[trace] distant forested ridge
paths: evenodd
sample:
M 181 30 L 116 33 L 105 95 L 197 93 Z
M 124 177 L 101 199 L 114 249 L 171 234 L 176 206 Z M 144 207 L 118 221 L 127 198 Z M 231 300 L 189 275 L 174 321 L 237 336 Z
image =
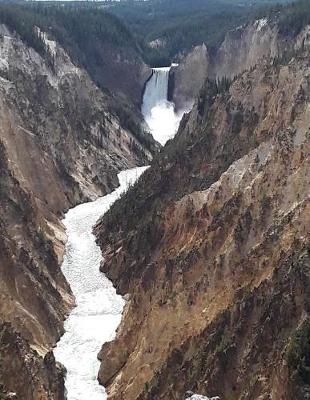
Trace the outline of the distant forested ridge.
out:
M 129 48 L 132 53 L 139 53 L 138 47 L 128 28 L 115 16 L 106 12 L 104 9 L 96 9 L 89 7 L 76 6 L 64 7 L 60 4 L 56 3 L 26 3 L 4 2 L 0 4 L 0 23 L 4 23 L 11 29 L 17 32 L 26 43 L 31 46 L 40 53 L 45 51 L 44 43 L 33 27 L 38 27 L 44 31 L 51 34 L 68 52 L 72 58 L 87 66 L 98 62 L 98 54 L 95 46 L 98 41 L 105 44 L 110 44 L 114 47 L 125 48 Z
M 122 2 L 109 2 L 108 10 L 124 20 L 136 37 L 148 63 L 155 65 L 167 64 L 182 52 L 186 52 L 194 46 L 204 43 L 209 47 L 216 47 L 221 43 L 227 31 L 247 22 L 285 7 L 289 0 L 254 0 L 250 2 L 245 0 L 236 1 L 230 0 L 172 0 L 168 1 L 154 0 L 143 2 L 130 0 Z
M 297 35 L 301 31 L 303 27 L 310 23 L 310 0 L 300 0 L 291 4 L 286 7 L 281 7 L 280 10 L 281 12 L 278 23 L 279 27 L 281 33 L 285 35 Z
M 104 82 L 100 81 L 100 75 L 95 71 L 97 65 L 104 63 L 100 49 L 102 43 L 124 50 L 141 58 L 148 64 L 153 66 L 166 65 L 178 59 L 178 55 L 189 50 L 194 46 L 204 43 L 210 48 L 217 47 L 222 41 L 227 31 L 252 20 L 266 16 L 270 18 L 279 16 L 280 33 L 288 35 L 295 34 L 310 20 L 310 0 L 300 0 L 293 2 L 289 0 L 254 0 L 250 2 L 243 0 L 236 2 L 232 0 L 155 0 L 143 1 L 127 0 L 118 2 L 114 1 L 94 2 L 85 1 L 51 2 L 0 2 L 0 21 L 15 30 L 33 47 L 40 52 L 44 52 L 44 45 L 33 29 L 35 25 L 52 34 L 66 49 L 74 59 L 81 63 L 94 74 L 99 85 L 104 86 Z

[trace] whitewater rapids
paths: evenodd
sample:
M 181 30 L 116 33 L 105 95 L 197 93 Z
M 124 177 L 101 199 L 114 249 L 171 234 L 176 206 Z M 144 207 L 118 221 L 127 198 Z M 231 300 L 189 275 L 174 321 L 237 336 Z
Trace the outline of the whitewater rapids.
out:
M 66 228 L 67 240 L 62 270 L 71 288 L 76 300 L 76 306 L 72 311 L 64 325 L 65 332 L 58 343 L 54 352 L 56 359 L 66 367 L 67 371 L 65 384 L 68 400 L 103 400 L 107 398 L 105 390 L 96 380 L 100 365 L 97 356 L 103 343 L 112 340 L 115 336 L 115 332 L 121 320 L 124 301 L 121 296 L 117 295 L 113 285 L 99 269 L 102 255 L 100 249 L 96 244 L 92 229 L 97 221 L 111 206 L 128 187 L 137 180 L 147 167 L 141 167 L 121 172 L 118 176 L 121 185 L 112 193 L 93 202 L 82 204 L 68 211 L 63 222 Z M 181 120 L 183 112 L 176 114 L 173 103 L 168 101 L 168 88 L 170 67 L 165 68 L 154 68 L 152 76 L 147 83 L 143 99 L 142 112 L 154 138 L 162 144 L 174 136 Z
M 69 210 L 63 221 L 66 228 L 67 238 L 64 260 L 62 266 L 62 271 L 70 285 L 77 304 L 64 324 L 65 332 L 58 343 L 54 352 L 56 359 L 66 367 L 67 373 L 65 384 L 68 400 L 101 400 L 106 399 L 106 393 L 103 387 L 97 382 L 97 376 L 100 364 L 97 357 L 103 343 L 113 339 L 121 318 L 124 302 L 121 296 L 117 295 L 113 285 L 99 269 L 102 256 L 101 251 L 95 241 L 95 237 L 92 232 L 93 227 L 97 221 L 111 206 L 128 187 L 135 182 L 147 167 L 142 167 L 124 171 L 118 174 L 120 185 L 115 191 L 92 202 L 79 205 Z

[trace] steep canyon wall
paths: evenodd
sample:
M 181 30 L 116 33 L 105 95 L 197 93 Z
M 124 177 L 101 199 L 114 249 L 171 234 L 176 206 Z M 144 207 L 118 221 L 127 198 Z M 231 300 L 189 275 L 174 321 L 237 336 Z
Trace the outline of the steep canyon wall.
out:
M 118 185 L 117 174 L 120 170 L 148 163 L 155 148 L 149 138 L 143 142 L 143 134 L 122 123 L 110 97 L 98 88 L 84 69 L 75 65 L 61 46 L 41 31 L 47 50 L 45 55 L 40 54 L 23 42 L 19 36 L 2 24 L 0 28 L 0 160 L 1 164 L 0 181 L 0 247 L 1 251 L 0 272 L 0 384 L 4 385 L 3 391 L 16 393 L 17 399 L 62 399 L 64 395 L 61 369 L 57 367 L 50 351 L 63 331 L 63 321 L 74 302 L 67 284 L 59 268 L 62 258 L 66 236 L 61 220 L 64 212 L 70 207 L 83 201 L 87 201 L 109 192 Z
M 306 343 L 309 332 L 309 261 L 307 249 L 309 245 L 309 135 L 310 123 L 309 92 L 309 47 L 305 39 L 300 47 L 296 38 L 296 52 L 287 59 L 266 60 L 238 75 L 232 83 L 224 86 L 212 81 L 206 81 L 191 112 L 183 118 L 177 135 L 163 150 L 137 185 L 116 203 L 95 229 L 103 254 L 102 270 L 110 277 L 122 294 L 126 294 L 127 305 L 116 340 L 103 346 L 100 356 L 102 364 L 98 379 L 107 387 L 111 399 L 181 399 L 187 390 L 207 395 L 218 395 L 225 399 L 248 399 L 272 397 L 276 399 L 303 399 L 306 394 L 308 381 L 306 370 L 308 361 L 301 365 L 303 356 L 308 360 Z M 308 38 L 309 26 L 301 33 Z

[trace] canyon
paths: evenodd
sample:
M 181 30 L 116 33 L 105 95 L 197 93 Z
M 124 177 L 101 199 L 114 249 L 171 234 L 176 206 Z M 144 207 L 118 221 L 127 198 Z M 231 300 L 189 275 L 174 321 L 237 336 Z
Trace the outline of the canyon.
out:
M 127 299 L 122 321 L 115 340 L 104 344 L 100 353 L 101 365 L 98 379 L 105 386 L 111 399 L 181 399 L 187 391 L 229 399 L 275 398 L 280 399 L 304 399 L 308 392 L 308 375 L 301 371 L 308 366 L 307 342 L 309 314 L 308 303 L 309 271 L 309 126 L 309 25 L 290 42 L 290 47 L 277 56 L 267 53 L 256 65 L 255 57 L 251 67 L 230 80 L 206 80 L 190 113 L 183 117 L 178 133 L 165 147 L 136 185 L 100 220 L 95 229 L 103 254 L 101 269 Z M 306 362 L 302 368 L 298 357 L 303 351 Z M 257 31 L 262 24 L 256 21 L 254 26 Z M 243 48 L 242 40 L 238 47 Z
M 229 31 L 215 49 L 202 44 L 180 54 L 177 65 L 152 68 L 143 61 L 140 46 L 128 38 L 127 48 L 91 36 L 78 43 L 73 36 L 62 36 L 56 25 L 45 31 L 37 26 L 19 33 L 3 22 L 0 29 L 0 400 L 79 400 L 107 398 L 113 400 L 154 400 L 187 399 L 198 400 L 306 399 L 309 394 L 310 281 L 309 242 L 310 28 L 306 23 L 296 32 L 283 32 L 278 12 L 274 18 L 262 17 Z M 104 22 L 124 38 L 129 35 L 127 28 L 106 14 Z
M 100 249 L 96 244 L 92 229 L 99 217 L 123 194 L 125 190 L 137 180 L 146 167 L 141 167 L 123 171 L 117 176 L 120 183 L 118 188 L 109 194 L 99 198 L 95 201 L 82 204 L 70 209 L 64 220 L 67 236 L 65 258 L 61 269 L 71 288 L 75 299 L 76 306 L 65 323 L 65 333 L 57 344 L 54 354 L 57 360 L 65 366 L 66 370 L 65 386 L 68 400 L 84 399 L 89 398 L 93 400 L 106 398 L 104 388 L 100 386 L 97 377 L 99 363 L 97 356 L 103 340 L 108 341 L 113 338 L 116 329 L 120 322 L 123 309 L 123 299 L 116 294 L 112 284 L 99 270 L 101 257 Z
M 79 205 L 69 210 L 64 219 L 67 237 L 65 256 L 61 269 L 73 293 L 75 300 L 75 307 L 65 322 L 65 332 L 58 343 L 54 353 L 56 360 L 66 368 L 65 387 L 66 395 L 68 400 L 84 399 L 89 397 L 94 400 L 106 398 L 106 393 L 103 387 L 99 385 L 97 378 L 99 363 L 97 356 L 103 340 L 108 342 L 114 338 L 116 330 L 121 320 L 124 304 L 124 300 L 116 294 L 111 282 L 100 271 L 101 252 L 92 232 L 93 227 L 99 218 L 137 181 L 139 177 L 148 167 L 148 166 L 121 171 L 118 176 L 120 184 L 113 192 L 94 201 Z M 151 131 L 156 139 L 164 144 L 167 139 L 175 134 L 177 127 L 173 104 L 167 101 L 169 73 L 170 67 L 154 69 L 152 75 L 148 81 L 143 95 L 142 112 L 147 122 L 158 121 L 163 126 L 160 130 L 157 125 L 149 124 Z
M 292 34 L 287 35 L 282 33 L 276 18 L 262 18 L 253 22 L 241 26 L 228 32 L 219 47 L 215 49 L 210 49 L 204 44 L 195 47 L 181 58 L 179 68 L 173 68 L 171 72 L 171 90 L 169 97 L 175 104 L 177 109 L 187 108 L 188 106 L 193 104 L 203 84 L 207 78 L 214 79 L 232 79 L 246 70 L 250 69 L 260 62 L 281 57 L 283 53 L 302 47 L 309 39 L 309 33 L 307 29 L 300 33 L 298 37 L 292 37 Z
M 66 237 L 65 228 L 61 220 L 66 210 L 79 203 L 95 199 L 112 191 L 118 184 L 117 175 L 121 170 L 148 163 L 158 146 L 150 137 L 134 128 L 125 127 L 114 107 L 115 100 L 98 88 L 84 68 L 75 64 L 59 43 L 41 32 L 47 50 L 46 54 L 40 54 L 6 26 L 0 25 L 0 117 L 1 203 L 0 224 L 1 228 L 0 305 L 1 328 L 0 367 L 1 383 L 6 394 L 15 393 L 18 399 L 64 399 L 63 367 L 56 365 L 52 351 L 53 347 L 63 333 L 63 322 L 74 305 L 74 299 L 70 288 L 59 267 L 63 259 Z

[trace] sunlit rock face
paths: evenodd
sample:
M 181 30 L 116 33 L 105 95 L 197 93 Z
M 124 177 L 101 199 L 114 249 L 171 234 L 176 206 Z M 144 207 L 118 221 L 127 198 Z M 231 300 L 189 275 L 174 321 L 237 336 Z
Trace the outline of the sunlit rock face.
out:
M 263 18 L 238 27 L 228 32 L 223 41 L 217 48 L 209 49 L 203 44 L 194 48 L 186 54 L 182 56 L 178 68 L 172 68 L 171 73 L 172 89 L 170 94 L 171 100 L 175 103 L 177 111 L 190 107 L 193 103 L 203 85 L 206 78 L 217 79 L 227 78 L 231 79 L 244 71 L 253 67 L 261 60 L 266 60 L 278 57 L 291 47 L 297 49 L 308 45 L 309 39 L 309 28 L 304 29 L 296 38 L 289 38 L 280 34 L 276 19 L 270 20 Z
M 206 45 L 203 44 L 194 48 L 187 54 L 182 57 L 178 66 L 171 69 L 171 85 L 170 83 L 171 91 L 169 95 L 174 103 L 177 111 L 184 109 L 190 109 L 192 106 L 209 72 L 210 59 Z
M 4 373 L 0 373 L 5 392 L 16 392 L 18 397 L 24 400 L 35 398 L 60 398 L 62 369 L 57 369 L 54 358 L 47 356 L 63 332 L 63 322 L 74 302 L 69 286 L 60 270 L 66 238 L 65 229 L 61 221 L 64 212 L 76 204 L 95 199 L 108 193 L 118 186 L 117 174 L 121 170 L 147 164 L 151 154 L 139 141 L 133 132 L 122 124 L 113 108 L 109 107 L 110 97 L 99 89 L 84 69 L 75 65 L 63 48 L 52 37 L 40 32 L 47 47 L 45 55 L 38 53 L 5 26 L 1 25 L 0 30 L 0 252 L 0 319 L 3 324 L 12 354 L 11 363 L 1 345 L 0 352 Z M 29 373 L 24 373 L 29 358 Z M 49 381 L 48 374 L 58 379 Z M 51 66 L 50 57 L 54 60 Z
M 241 74 L 227 88 L 207 81 L 189 115 L 184 116 L 177 135 L 169 142 L 136 187 L 125 196 L 95 227 L 105 261 L 101 268 L 113 281 L 120 292 L 130 294 L 124 317 L 115 341 L 104 345 L 100 356 L 102 360 L 100 378 L 113 400 L 121 396 L 142 400 L 184 398 L 187 390 L 197 393 L 217 395 L 222 398 L 239 397 L 249 400 L 272 393 L 282 399 L 303 398 L 307 382 L 298 380 L 287 363 L 285 353 L 292 336 L 309 316 L 307 289 L 310 281 L 308 247 L 309 177 L 309 49 L 300 49 L 288 61 L 262 62 Z

